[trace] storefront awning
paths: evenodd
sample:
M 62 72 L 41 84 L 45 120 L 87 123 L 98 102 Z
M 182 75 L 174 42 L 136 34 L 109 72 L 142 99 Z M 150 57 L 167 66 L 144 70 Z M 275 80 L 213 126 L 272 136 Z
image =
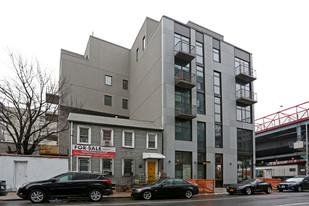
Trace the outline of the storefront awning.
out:
M 143 153 L 143 159 L 165 159 L 166 158 L 163 154 L 157 153 Z

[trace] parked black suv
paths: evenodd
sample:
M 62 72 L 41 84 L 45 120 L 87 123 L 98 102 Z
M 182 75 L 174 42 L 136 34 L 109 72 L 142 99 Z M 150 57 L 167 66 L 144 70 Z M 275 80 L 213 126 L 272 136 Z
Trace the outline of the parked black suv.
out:
M 109 195 L 113 194 L 111 185 L 111 181 L 105 178 L 103 174 L 96 173 L 74 172 L 70 172 L 61 174 L 52 178 L 47 180 L 27 183 L 24 184 L 18 189 L 17 194 L 20 198 L 27 199 L 34 203 L 39 203 L 44 201 L 48 199 L 60 198 L 79 197 L 88 197 L 90 201 L 94 201 L 95 202 L 100 201 L 103 195 Z
M 309 177 L 307 176 L 295 176 L 295 177 L 287 179 L 287 180 L 277 185 L 277 189 L 281 192 L 284 190 L 290 190 L 300 192 L 303 190 L 305 190 L 309 189 Z
M 6 196 L 8 192 L 6 190 L 6 181 L 2 180 L 0 180 L 0 196 Z

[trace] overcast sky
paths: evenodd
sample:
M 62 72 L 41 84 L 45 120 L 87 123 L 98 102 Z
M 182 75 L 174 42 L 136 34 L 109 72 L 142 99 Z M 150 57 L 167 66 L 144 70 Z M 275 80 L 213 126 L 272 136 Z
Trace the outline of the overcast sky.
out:
M 237 46 L 253 54 L 253 66 L 257 73 L 257 79 L 254 84 L 258 102 L 255 106 L 255 117 L 257 118 L 279 111 L 281 104 L 283 109 L 305 102 L 309 100 L 307 90 L 308 86 L 309 34 L 309 0 L 303 0 L 157 0 L 153 1 L 141 0 L 89 0 L 85 1 L 75 0 L 6 0 L 0 2 L 0 79 L 8 74 L 8 62 L 7 49 L 17 51 L 29 59 L 37 58 L 43 66 L 51 70 L 57 77 L 59 68 L 60 50 L 64 49 L 78 53 L 84 54 L 88 39 L 92 32 L 97 37 L 125 47 L 130 49 L 136 36 L 146 17 L 152 18 L 159 21 L 163 14 L 184 23 L 191 21 L 223 35 L 225 41 Z

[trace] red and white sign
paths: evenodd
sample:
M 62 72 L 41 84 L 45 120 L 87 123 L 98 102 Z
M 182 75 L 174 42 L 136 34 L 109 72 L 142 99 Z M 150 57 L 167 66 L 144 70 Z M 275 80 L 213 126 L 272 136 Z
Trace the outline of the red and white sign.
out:
M 105 147 L 89 145 L 72 145 L 72 156 L 84 156 L 109 158 L 115 158 L 115 147 Z

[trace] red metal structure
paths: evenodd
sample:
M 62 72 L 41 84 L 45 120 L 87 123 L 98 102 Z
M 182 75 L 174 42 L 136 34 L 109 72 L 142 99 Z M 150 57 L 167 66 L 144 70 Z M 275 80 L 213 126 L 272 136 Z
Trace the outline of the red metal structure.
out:
M 306 102 L 289 108 L 288 108 L 266 116 L 255 120 L 255 132 L 258 133 L 264 132 L 270 130 L 284 126 L 302 121 L 309 119 L 309 101 Z

